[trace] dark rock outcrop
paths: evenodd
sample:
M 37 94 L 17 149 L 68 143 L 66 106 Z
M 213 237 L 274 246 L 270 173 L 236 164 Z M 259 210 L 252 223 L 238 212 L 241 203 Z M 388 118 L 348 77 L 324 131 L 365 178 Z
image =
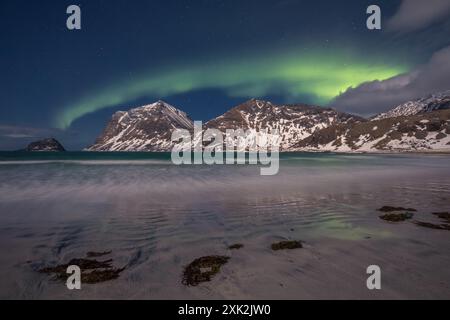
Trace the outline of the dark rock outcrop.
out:
M 52 138 L 49 138 L 45 139 L 33 142 L 28 145 L 25 150 L 28 151 L 52 151 L 61 152 L 66 151 L 65 149 L 56 139 Z

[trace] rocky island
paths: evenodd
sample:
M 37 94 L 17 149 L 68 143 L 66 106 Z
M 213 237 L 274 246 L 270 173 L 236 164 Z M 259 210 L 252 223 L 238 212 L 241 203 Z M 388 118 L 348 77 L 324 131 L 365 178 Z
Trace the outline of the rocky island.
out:
M 57 140 L 53 138 L 46 138 L 48 139 L 44 139 L 30 143 L 25 149 L 25 151 L 31 151 L 29 152 L 40 151 L 45 151 L 62 152 L 66 151 L 64 147 Z

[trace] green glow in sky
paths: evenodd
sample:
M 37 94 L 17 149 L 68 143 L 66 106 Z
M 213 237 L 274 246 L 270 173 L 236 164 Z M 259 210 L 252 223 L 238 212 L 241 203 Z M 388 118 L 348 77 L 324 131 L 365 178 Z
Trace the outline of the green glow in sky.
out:
M 56 128 L 66 129 L 78 118 L 106 107 L 124 105 L 139 98 L 148 97 L 156 97 L 160 99 L 176 94 L 186 93 L 190 91 L 213 88 L 222 90 L 232 97 L 255 98 L 272 95 L 280 95 L 292 102 L 303 102 L 295 99 L 308 95 L 319 105 L 326 104 L 350 87 L 355 87 L 367 81 L 387 79 L 407 71 L 407 67 L 376 62 L 368 57 L 364 60 L 349 54 L 340 53 L 336 50 L 328 50 L 329 53 L 315 52 L 300 52 L 255 54 L 239 57 L 215 60 L 207 60 L 200 63 L 189 63 L 174 66 L 144 75 L 133 81 L 117 82 L 104 88 L 97 93 L 83 98 L 74 104 L 65 106 L 55 119 Z

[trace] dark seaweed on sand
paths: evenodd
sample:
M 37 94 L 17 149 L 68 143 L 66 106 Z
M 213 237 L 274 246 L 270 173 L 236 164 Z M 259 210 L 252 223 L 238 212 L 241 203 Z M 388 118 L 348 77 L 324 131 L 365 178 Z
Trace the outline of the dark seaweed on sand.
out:
M 271 246 L 271 249 L 277 251 L 275 250 L 293 249 L 302 248 L 303 246 L 301 242 L 299 241 L 291 240 L 293 241 L 282 241 L 277 243 L 273 243 Z
M 417 210 L 413 208 L 396 207 L 390 206 L 384 206 L 376 210 L 383 212 L 387 212 L 402 211 L 411 211 L 416 212 Z
M 441 219 L 442 219 L 447 222 L 450 223 L 450 212 L 433 212 L 435 213 L 431 213 L 434 215 Z
M 37 270 L 41 273 L 51 274 L 54 275 L 57 280 L 65 281 L 71 275 L 67 273 L 67 268 L 72 265 L 78 266 L 81 271 L 81 283 L 91 284 L 98 283 L 110 280 L 117 279 L 121 272 L 125 270 L 125 268 L 114 268 L 112 265 L 112 258 L 104 261 L 99 261 L 91 259 L 77 258 L 71 260 L 67 263 L 58 265 L 51 267 L 47 267 Z
M 221 267 L 229 261 L 229 257 L 224 256 L 204 256 L 206 257 L 201 257 L 195 260 L 185 267 L 183 275 L 182 283 L 187 286 L 197 286 L 200 282 L 210 281 L 213 276 L 219 272 Z
M 52 267 L 48 267 L 40 269 L 39 272 L 44 273 L 66 273 L 67 268 L 72 265 L 76 265 L 82 270 L 86 270 L 104 268 L 112 268 L 112 260 L 110 259 L 105 261 L 101 261 L 79 258 L 81 259 L 74 259 L 70 260 L 68 264 L 63 264 Z
M 110 280 L 113 280 L 118 278 L 121 272 L 125 270 L 125 268 L 121 268 L 117 269 L 111 268 L 112 269 L 98 270 L 94 270 L 90 272 L 86 273 L 82 273 L 81 277 L 81 281 L 82 283 L 93 284 L 103 282 Z
M 449 230 L 450 232 L 450 224 L 436 224 L 427 222 L 419 221 L 413 221 L 413 223 L 419 226 L 433 229 L 442 230 Z
M 399 222 L 407 220 L 412 218 L 414 214 L 410 213 L 386 213 L 388 214 L 381 215 L 380 218 L 381 219 L 392 222 Z
M 434 215 L 445 222 L 446 223 L 433 223 L 421 221 L 413 221 L 413 223 L 419 226 L 432 229 L 441 230 L 445 230 L 450 231 L 450 212 L 433 212 L 432 214 Z
M 106 255 L 108 255 L 112 253 L 112 251 L 111 250 L 107 251 L 99 252 L 91 251 L 86 254 L 88 258 L 99 257 Z

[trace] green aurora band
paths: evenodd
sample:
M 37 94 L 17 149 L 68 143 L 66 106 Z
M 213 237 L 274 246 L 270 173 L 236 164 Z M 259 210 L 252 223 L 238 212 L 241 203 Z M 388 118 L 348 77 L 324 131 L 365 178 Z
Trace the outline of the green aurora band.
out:
M 65 106 L 55 119 L 55 127 L 66 130 L 76 119 L 104 108 L 125 104 L 138 98 L 149 97 L 157 97 L 162 98 L 195 90 L 210 89 L 221 89 L 231 97 L 260 97 L 270 95 L 282 95 L 288 101 L 294 102 L 297 97 L 308 95 L 318 104 L 327 104 L 334 98 L 348 89 L 369 81 L 387 79 L 405 72 L 409 69 L 404 66 L 390 65 L 383 62 L 364 62 L 352 55 L 335 52 L 327 54 L 307 53 L 299 54 L 279 54 L 264 56 L 252 55 L 248 58 L 221 59 L 199 63 L 192 63 L 182 66 L 175 66 L 157 71 L 132 81 L 124 81 L 99 91 L 99 93 L 85 98 L 72 105 Z

